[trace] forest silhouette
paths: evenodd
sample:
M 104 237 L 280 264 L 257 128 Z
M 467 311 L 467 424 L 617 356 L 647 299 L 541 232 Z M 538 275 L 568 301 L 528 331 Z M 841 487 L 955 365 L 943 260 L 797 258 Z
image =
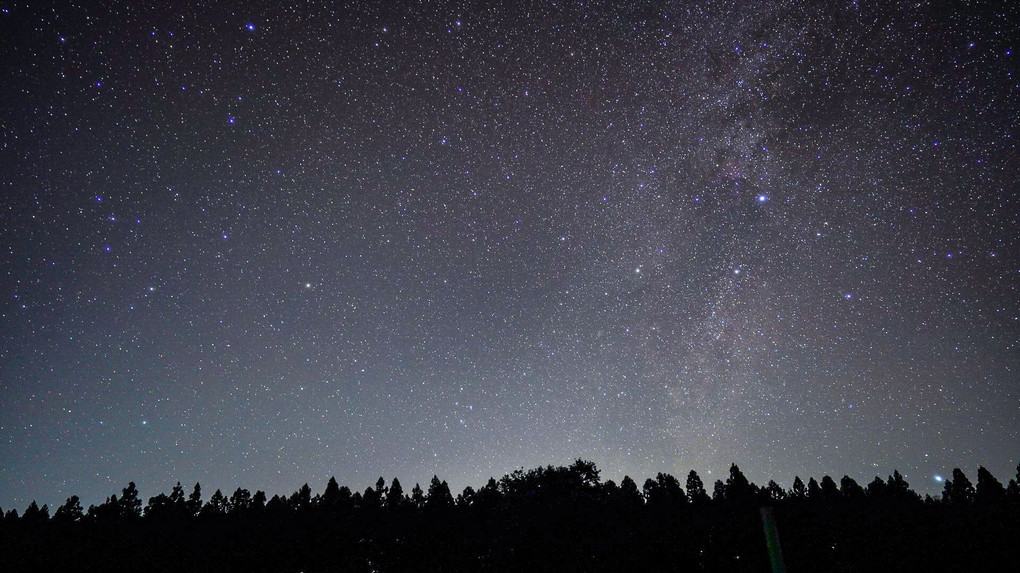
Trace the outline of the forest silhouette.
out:
M 1017 571 L 1020 563 L 1020 473 L 1005 486 L 983 467 L 978 469 L 976 486 L 957 468 L 938 497 L 917 495 L 898 471 L 863 486 L 850 477 L 795 480 L 789 491 L 772 481 L 761 487 L 750 482 L 734 463 L 726 480 L 715 481 L 711 493 L 693 469 L 683 484 L 674 476 L 660 472 L 639 486 L 632 478 L 602 481 L 594 463 L 578 459 L 571 466 L 522 469 L 454 495 L 447 483 L 434 476 L 425 491 L 417 483 L 408 494 L 397 478 L 357 492 L 330 479 L 322 493 L 313 494 L 308 483 L 287 497 L 239 488 L 229 495 L 217 490 L 206 499 L 199 483 L 188 492 L 180 483 L 144 503 L 133 482 L 101 503 L 84 509 L 75 495 L 53 512 L 33 501 L 20 515 L 15 509 L 0 513 L 0 571 L 259 571 L 290 572 L 373 571 L 771 571 L 810 572 L 837 571 Z M 763 527 L 766 514 L 773 528 Z

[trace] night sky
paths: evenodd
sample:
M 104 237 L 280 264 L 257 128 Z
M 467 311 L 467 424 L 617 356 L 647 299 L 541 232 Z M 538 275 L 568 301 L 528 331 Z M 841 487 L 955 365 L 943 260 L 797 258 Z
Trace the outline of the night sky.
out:
M 0 5 L 0 502 L 4 510 L 80 496 L 87 507 L 135 481 L 144 499 L 182 484 L 289 494 L 307 482 L 320 493 L 331 475 L 356 490 L 397 476 L 408 488 L 437 474 L 457 491 L 520 468 L 594 460 L 607 480 L 696 470 L 709 485 L 735 461 L 753 482 L 849 474 L 863 484 L 898 468 L 916 491 L 935 494 L 954 466 L 974 477 L 980 464 L 1005 482 L 1020 459 L 1020 76 L 1020 10 L 1014 2 L 350 2 L 289 8 L 271 2 L 46 4 L 18 1 Z

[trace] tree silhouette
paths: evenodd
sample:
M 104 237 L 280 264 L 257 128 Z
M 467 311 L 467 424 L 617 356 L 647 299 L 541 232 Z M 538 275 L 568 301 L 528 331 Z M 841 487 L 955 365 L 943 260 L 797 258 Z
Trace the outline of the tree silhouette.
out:
M 35 500 L 33 500 L 23 513 L 21 519 L 22 522 L 28 524 L 40 524 L 49 520 L 49 512 L 48 507 L 44 504 L 41 509 L 37 504 Z
M 992 505 L 1001 503 L 1005 500 L 1006 493 L 1005 489 L 1001 483 L 984 467 L 980 466 L 978 470 L 975 497 L 975 502 L 987 505 Z
M 266 512 L 275 515 L 285 514 L 290 507 L 286 499 L 276 493 L 266 504 Z
M 579 480 L 581 487 L 594 488 L 599 486 L 600 478 L 600 471 L 593 462 L 580 459 L 578 459 L 568 468 L 568 472 L 574 476 Z
M 737 503 L 745 503 L 753 499 L 756 490 L 734 462 L 729 469 L 729 475 L 726 481 L 726 485 L 725 496 L 727 500 Z
M 494 477 L 490 477 L 486 484 L 476 492 L 475 499 L 475 505 L 488 510 L 494 509 L 499 502 L 501 498 L 498 484 Z
M 186 502 L 183 488 L 180 482 L 178 481 L 173 488 L 169 497 L 169 502 L 176 507 L 183 508 Z
M 642 487 L 642 492 L 645 502 L 646 503 L 650 503 L 657 507 L 662 507 L 662 496 L 659 495 L 654 491 L 657 487 L 656 481 L 649 477 L 644 483 Z
M 412 490 L 411 497 L 411 502 L 413 506 L 420 509 L 425 506 L 425 496 L 420 484 L 416 483 Z
M 238 487 L 231 496 L 227 505 L 227 512 L 232 515 L 237 515 L 249 510 L 252 502 L 252 497 L 250 491 Z
M 807 495 L 807 491 L 804 483 L 799 476 L 795 476 L 791 492 L 791 498 L 797 500 L 802 500 L 806 499 Z
M 308 510 L 311 506 L 311 490 L 309 484 L 305 483 L 289 498 L 288 503 L 289 507 L 294 510 L 301 511 Z
M 909 485 L 898 470 L 894 470 L 894 474 L 888 478 L 886 490 L 888 494 L 899 500 L 910 500 L 918 498 L 915 494 L 909 490 Z
M 886 495 L 887 484 L 878 476 L 876 476 L 868 485 L 866 491 L 867 496 L 872 499 L 879 499 Z
M 1011 478 L 1007 484 L 1006 491 L 1007 498 L 1011 500 L 1015 503 L 1020 503 L 1020 464 L 1018 464 L 1015 478 Z
M 226 514 L 227 507 L 227 501 L 220 489 L 217 489 L 200 511 L 200 516 L 207 517 L 221 516 Z
M 809 477 L 807 488 L 807 496 L 809 500 L 815 501 L 819 501 L 823 498 L 821 489 L 817 481 L 813 477 Z
M 865 496 L 865 491 L 855 480 L 847 475 L 844 475 L 840 482 L 840 493 L 845 498 L 853 500 L 859 500 Z
M 341 494 L 340 493 L 340 487 L 335 477 L 331 477 L 328 482 L 322 497 L 322 506 L 326 508 L 333 509 L 339 507 Z
M 646 501 L 651 507 L 666 508 L 671 508 L 686 503 L 687 499 L 685 494 L 678 481 L 674 476 L 659 472 L 654 480 L 650 479 L 646 480 L 643 488 Z
M 602 483 L 599 490 L 603 500 L 613 500 L 618 501 L 621 499 L 619 486 L 615 482 L 614 480 L 609 479 Z
M 120 515 L 130 518 L 134 518 L 141 517 L 142 503 L 134 482 L 132 480 L 122 491 L 122 495 L 119 501 L 120 507 Z
M 453 507 L 454 501 L 449 486 L 445 481 L 440 481 L 438 477 L 434 475 L 430 483 L 425 505 L 429 508 L 434 509 L 443 509 Z
M 84 516 L 83 508 L 77 495 L 73 495 L 66 499 L 65 503 L 58 508 L 54 514 L 53 519 L 58 522 L 70 523 L 79 522 Z
M 826 475 L 822 479 L 820 485 L 820 490 L 821 498 L 827 501 L 833 501 L 839 498 L 840 494 L 839 490 L 833 479 L 830 476 Z
M 618 494 L 623 503 L 630 506 L 640 506 L 643 502 L 642 497 L 633 479 L 628 476 L 625 476 L 621 481 Z
M 187 505 L 181 484 L 178 481 L 173 488 L 169 496 L 162 493 L 150 498 L 144 510 L 143 516 L 157 518 L 162 520 L 180 518 L 185 517 L 188 513 Z
M 266 508 L 266 495 L 264 491 L 258 490 L 253 496 L 251 506 L 252 511 L 260 512 Z
M 787 495 L 786 491 L 776 482 L 770 479 L 764 489 L 764 493 L 768 500 L 775 502 L 780 502 L 786 499 Z
M 521 571 L 542 570 L 591 571 L 760 570 L 764 557 L 757 507 L 765 503 L 773 508 L 791 571 L 948 570 L 1003 570 L 1001 564 L 1020 561 L 1020 505 L 987 469 L 979 467 L 976 489 L 959 469 L 954 469 L 942 504 L 928 496 L 923 503 L 896 470 L 887 483 L 877 477 L 866 490 L 845 474 L 838 485 L 828 475 L 807 487 L 798 476 L 789 495 L 772 479 L 762 489 L 749 482 L 734 463 L 728 479 L 714 482 L 715 502 L 709 501 L 697 473 L 689 472 L 686 493 L 676 478 L 663 472 L 645 481 L 644 498 L 633 478 L 601 482 L 595 464 L 580 460 L 567 467 L 549 466 L 516 470 L 477 489 L 467 485 L 454 501 L 448 484 L 433 475 L 427 496 L 417 484 L 408 502 L 398 479 L 372 485 L 363 496 L 330 479 L 322 495 L 312 496 L 307 483 L 290 497 L 236 489 L 229 499 L 218 489 L 194 516 L 187 505 L 202 498 L 199 486 L 188 500 L 178 482 L 172 493 L 153 496 L 139 518 L 137 489 L 132 484 L 83 513 L 78 497 L 69 497 L 50 520 L 48 507 L 32 502 L 22 515 L 13 509 L 0 519 L 0 568 L 5 572 L 78 570 L 86 557 L 88 570 L 123 571 L 144 567 L 162 571 L 223 570 L 266 571 Z
M 192 492 L 188 498 L 185 505 L 188 515 L 195 516 L 199 513 L 202 507 L 202 496 L 200 483 L 196 483 Z
M 103 503 L 98 506 L 90 506 L 87 513 L 87 517 L 98 522 L 115 522 L 122 517 L 122 507 L 116 494 L 112 494 Z
M 174 508 L 168 495 L 161 493 L 156 496 L 149 498 L 148 502 L 145 507 L 143 513 L 146 517 L 159 518 L 166 518 L 174 514 Z
M 462 507 L 467 507 L 473 504 L 476 493 L 474 489 L 470 486 L 466 486 L 462 493 L 458 495 L 455 501 L 455 505 Z
M 699 475 L 692 469 L 689 473 L 686 480 L 686 488 L 687 494 L 692 504 L 697 505 L 710 501 L 710 498 Z
M 943 501 L 949 504 L 968 504 L 974 502 L 975 490 L 971 482 L 959 468 L 955 468 L 952 472 L 952 479 L 947 479 L 944 484 Z
M 715 501 L 722 501 L 726 499 L 726 486 L 722 480 L 716 480 L 713 486 L 713 490 L 712 499 Z
M 394 477 L 388 490 L 386 496 L 386 504 L 389 509 L 398 509 L 404 506 L 406 501 L 401 484 L 398 479 Z
M 366 488 L 362 496 L 361 507 L 369 509 L 379 509 L 382 505 L 382 497 L 380 492 L 370 486 Z

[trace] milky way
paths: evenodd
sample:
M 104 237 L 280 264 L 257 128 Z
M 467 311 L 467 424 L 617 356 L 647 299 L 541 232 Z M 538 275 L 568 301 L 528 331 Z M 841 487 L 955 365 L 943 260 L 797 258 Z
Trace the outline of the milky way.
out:
M 993 2 L 952 9 L 939 3 L 536 2 L 392 2 L 285 9 L 272 2 L 165 7 L 7 4 L 0 15 L 3 67 L 0 160 L 4 212 L 0 221 L 0 507 L 23 509 L 32 498 L 54 505 L 73 493 L 94 504 L 134 480 L 145 497 L 198 481 L 205 491 L 242 487 L 289 494 L 308 481 L 319 492 L 330 475 L 357 490 L 392 476 L 412 484 L 437 474 L 458 489 L 524 467 L 592 459 L 608 480 L 698 470 L 709 484 L 735 461 L 753 482 L 847 474 L 865 482 L 899 469 L 918 492 L 938 492 L 934 475 L 986 466 L 1001 480 L 1011 478 L 1020 453 L 1020 161 L 1016 141 L 1020 112 L 1017 8 Z

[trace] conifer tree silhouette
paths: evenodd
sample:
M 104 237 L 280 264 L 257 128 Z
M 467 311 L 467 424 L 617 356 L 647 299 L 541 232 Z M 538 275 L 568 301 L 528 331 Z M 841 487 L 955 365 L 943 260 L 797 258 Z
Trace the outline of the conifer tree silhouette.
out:
M 977 474 L 977 482 L 975 496 L 975 502 L 986 505 L 995 505 L 1003 502 L 1006 494 L 1004 486 L 983 466 L 980 466 Z
M 444 481 L 440 481 L 438 477 L 434 475 L 430 483 L 428 494 L 426 500 L 426 507 L 436 509 L 448 508 L 454 506 L 454 501 L 448 484 Z
M 475 506 L 489 510 L 494 509 L 501 497 L 498 484 L 494 478 L 490 477 L 486 484 L 476 492 L 475 499 Z
M 822 494 L 821 489 L 817 481 L 813 477 L 809 477 L 807 488 L 807 496 L 809 500 L 816 501 L 820 501 L 822 498 Z
M 659 472 L 655 480 L 647 479 L 644 485 L 644 493 L 647 503 L 653 507 L 666 508 L 673 508 L 678 505 L 686 503 L 686 496 L 677 479 L 671 475 Z
M 232 515 L 238 515 L 249 510 L 252 502 L 252 497 L 250 491 L 238 487 L 231 496 L 227 504 L 227 512 Z
M 122 507 L 116 494 L 111 494 L 106 501 L 98 506 L 90 506 L 88 513 L 88 517 L 99 522 L 111 523 L 119 520 L 122 515 Z
M 699 475 L 692 469 L 688 474 L 686 481 L 686 491 L 691 503 L 697 505 L 702 504 L 710 500 L 709 496 Z
M 1007 499 L 1011 500 L 1016 503 L 1020 503 L 1020 464 L 1018 464 L 1015 478 L 1011 478 L 1008 483 L 1006 489 L 1006 493 Z
M 795 476 L 793 483 L 790 498 L 797 500 L 802 500 L 806 499 L 807 495 L 807 491 L 804 483 L 799 476 Z
M 251 508 L 253 511 L 260 512 L 266 508 L 267 501 L 265 491 L 259 490 L 253 495 L 252 499 Z
M 73 523 L 81 521 L 84 516 L 83 508 L 80 503 L 80 498 L 76 495 L 72 495 L 55 511 L 53 519 L 58 522 Z
M 291 509 L 299 511 L 303 511 L 311 508 L 311 490 L 309 484 L 305 483 L 289 498 L 288 503 Z
M 381 493 L 376 489 L 370 486 L 365 489 L 361 499 L 361 507 L 368 509 L 379 509 L 382 505 Z
M 275 494 L 266 504 L 266 513 L 273 515 L 281 515 L 286 513 L 289 508 L 288 501 L 278 494 Z
M 169 496 L 169 502 L 176 507 L 184 508 L 183 507 L 186 501 L 183 488 L 179 480 L 172 489 L 171 493 Z
M 21 517 L 21 521 L 26 524 L 34 524 L 32 525 L 43 523 L 49 520 L 49 514 L 48 507 L 44 504 L 41 509 L 34 499 L 25 510 Z
M 833 501 L 839 498 L 840 494 L 839 490 L 833 479 L 828 475 L 824 475 L 819 486 L 821 498 L 827 501 Z
M 729 475 L 726 481 L 726 490 L 725 495 L 727 500 L 737 503 L 746 503 L 753 499 L 755 493 L 754 488 L 735 463 L 730 465 Z
M 339 507 L 341 499 L 340 488 L 335 478 L 336 477 L 331 477 L 328 482 L 322 497 L 322 506 L 329 509 L 334 509 Z
M 952 473 L 952 479 L 948 479 L 944 482 L 943 501 L 949 504 L 971 504 L 974 500 L 975 494 L 975 490 L 972 484 L 961 469 L 955 467 Z
M 416 483 L 412 490 L 411 497 L 411 504 L 415 507 L 420 509 L 425 506 L 425 496 L 420 484 Z
M 628 476 L 624 476 L 619 487 L 619 495 L 624 504 L 631 506 L 638 506 L 642 504 L 643 500 L 640 492 L 638 491 L 637 486 L 633 479 Z
M 712 497 L 713 501 L 724 501 L 726 498 L 726 486 L 722 480 L 715 480 L 713 487 L 713 492 Z
M 458 495 L 455 501 L 455 505 L 462 507 L 468 507 L 473 504 L 476 493 L 474 489 L 469 485 Z
M 893 476 L 890 476 L 886 484 L 888 494 L 892 496 L 896 499 L 904 500 L 916 497 L 909 489 L 909 485 L 898 470 L 894 470 Z
M 132 481 L 122 491 L 122 495 L 119 501 L 120 507 L 120 514 L 125 517 L 130 518 L 136 518 L 141 517 L 142 506 L 142 502 L 140 498 L 134 482 Z
M 847 475 L 844 475 L 840 482 L 840 494 L 845 498 L 853 500 L 859 500 L 865 496 L 865 491 L 854 479 Z
M 885 496 L 887 489 L 887 484 L 878 476 L 876 476 L 868 485 L 866 489 L 866 493 L 869 498 L 877 500 Z
M 778 483 L 770 479 L 764 489 L 764 492 L 767 499 L 773 502 L 780 502 L 787 498 L 787 493 Z
M 389 509 L 398 509 L 404 506 L 405 502 L 405 498 L 402 486 L 399 480 L 394 476 L 386 495 L 386 504 Z
M 197 516 L 202 507 L 202 496 L 200 483 L 196 483 L 192 492 L 188 498 L 185 505 L 188 516 Z
M 200 511 L 200 515 L 207 518 L 221 516 L 226 513 L 226 499 L 220 489 L 217 489 Z

